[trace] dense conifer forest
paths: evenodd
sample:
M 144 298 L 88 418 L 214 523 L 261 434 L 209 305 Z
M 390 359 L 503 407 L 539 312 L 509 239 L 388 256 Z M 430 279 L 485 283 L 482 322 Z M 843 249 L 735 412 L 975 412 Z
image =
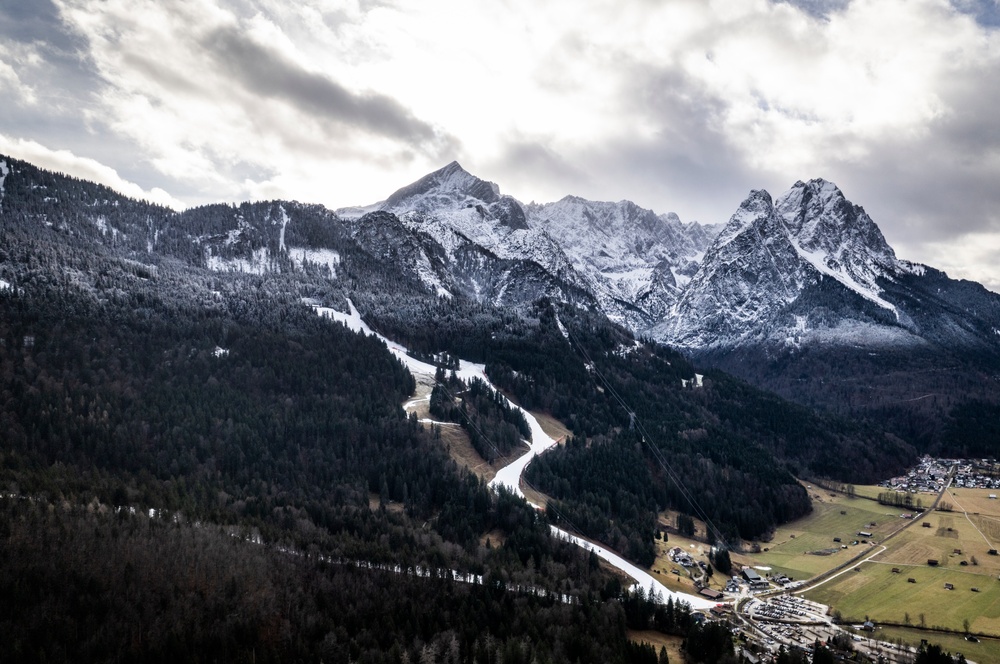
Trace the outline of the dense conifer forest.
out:
M 321 207 L 279 202 L 209 206 L 180 213 L 126 198 L 102 187 L 10 161 L 0 208 L 0 359 L 0 638 L 15 660 L 53 661 L 662 662 L 659 654 L 625 639 L 628 626 L 688 636 L 692 662 L 732 657 L 711 633 L 692 632 L 685 606 L 661 606 L 622 591 L 621 580 L 580 549 L 550 537 L 547 518 L 606 543 L 639 563 L 650 564 L 658 514 L 667 508 L 713 521 L 712 539 L 758 538 L 810 509 L 797 475 L 862 483 L 901 470 L 916 455 L 914 446 L 875 427 L 793 405 L 714 370 L 703 374 L 678 353 L 634 337 L 600 315 L 545 298 L 516 309 L 436 295 L 396 268 L 393 243 L 358 240 L 376 226 L 352 226 Z M 435 418 L 465 425 L 475 448 L 487 461 L 516 452 L 531 430 L 506 399 L 556 418 L 573 431 L 570 440 L 532 463 L 527 478 L 552 499 L 548 516 L 508 493 L 496 493 L 453 461 L 433 434 L 400 407 L 414 391 L 414 379 L 383 343 L 316 315 L 313 305 L 347 310 L 349 296 L 373 328 L 442 365 L 430 404 Z M 480 381 L 463 384 L 448 373 L 458 357 L 484 363 L 501 396 Z M 243 261 L 263 257 L 251 270 L 207 270 L 211 261 Z M 326 251 L 326 263 L 293 257 L 290 246 Z M 969 427 L 955 427 L 947 439 L 975 450 Z M 482 576 L 482 584 L 458 583 L 450 572 Z M 972 418 L 981 431 L 991 431 L 989 418 Z

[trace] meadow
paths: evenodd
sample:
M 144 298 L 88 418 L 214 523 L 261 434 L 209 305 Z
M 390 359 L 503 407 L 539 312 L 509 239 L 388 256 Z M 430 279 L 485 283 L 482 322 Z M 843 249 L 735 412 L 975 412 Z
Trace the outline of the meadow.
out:
M 734 563 L 766 568 L 775 573 L 782 573 L 796 580 L 804 580 L 841 565 L 860 553 L 870 550 L 872 541 L 876 543 L 910 522 L 899 517 L 901 510 L 879 504 L 872 500 L 830 491 L 806 483 L 813 509 L 811 514 L 778 528 L 771 541 L 760 543 L 761 553 L 733 555 Z M 871 533 L 871 537 L 857 535 L 861 531 Z
M 988 498 L 989 490 L 958 489 L 943 498 L 956 509 L 970 509 L 969 513 L 936 511 L 923 516 L 910 528 L 886 542 L 886 550 L 869 562 L 861 564 L 859 571 L 843 574 L 806 592 L 808 598 L 828 604 L 847 619 L 862 620 L 867 616 L 876 621 L 888 621 L 965 631 L 966 620 L 971 632 L 1000 636 L 1000 557 L 987 553 L 995 546 L 993 538 L 1000 533 L 1000 503 Z M 952 584 L 954 590 L 946 589 L 945 584 Z

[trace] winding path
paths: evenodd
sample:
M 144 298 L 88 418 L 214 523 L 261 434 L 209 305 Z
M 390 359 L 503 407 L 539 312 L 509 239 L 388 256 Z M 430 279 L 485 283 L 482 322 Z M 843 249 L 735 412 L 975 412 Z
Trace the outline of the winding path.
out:
M 634 579 L 648 594 L 659 597 L 664 602 L 671 598 L 689 603 L 694 610 L 712 608 L 716 603 L 701 597 L 670 590 L 650 575 L 612 551 L 554 526 L 550 526 L 553 535 L 577 545 L 591 552 Z M 531 461 L 538 455 L 556 445 L 557 441 L 546 434 L 537 420 L 531 413 L 508 401 L 510 405 L 523 413 L 531 429 L 532 439 L 527 452 L 499 470 L 489 485 L 492 489 L 502 486 L 519 496 L 525 497 L 520 487 L 522 473 Z M 362 319 L 352 302 L 348 301 L 350 313 L 346 314 L 327 307 L 313 307 L 319 315 L 342 323 L 355 332 L 375 335 L 387 344 L 388 349 L 408 368 L 415 378 L 433 378 L 437 369 L 434 365 L 420 361 L 408 355 L 406 348 L 374 332 Z M 492 389 L 496 390 L 485 373 L 485 365 L 463 361 L 455 372 L 458 377 L 467 382 L 474 378 L 484 380 Z M 404 406 L 414 406 L 424 398 L 410 399 Z

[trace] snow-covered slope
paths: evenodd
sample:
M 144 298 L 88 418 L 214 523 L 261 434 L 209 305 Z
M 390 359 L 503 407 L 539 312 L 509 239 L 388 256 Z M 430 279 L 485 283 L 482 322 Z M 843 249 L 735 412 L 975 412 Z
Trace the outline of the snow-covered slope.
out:
M 454 162 L 391 194 L 385 201 L 364 207 L 342 209 L 337 214 L 358 226 L 374 210 L 396 216 L 414 237 L 425 238 L 426 252 L 410 253 L 406 259 L 427 286 L 448 295 L 458 292 L 498 304 L 526 302 L 543 295 L 599 307 L 606 315 L 636 330 L 644 329 L 664 315 L 698 266 L 698 261 L 717 229 L 695 223 L 684 224 L 674 215 L 657 215 L 630 202 L 602 203 L 569 196 L 553 204 L 524 206 L 511 197 L 502 195 L 496 184 L 479 179 Z
M 664 316 L 698 267 L 698 263 L 717 229 L 700 225 L 695 222 L 686 225 L 674 214 L 658 215 L 629 201 L 615 203 L 589 201 L 575 196 L 568 196 L 557 202 L 527 207 L 529 227 L 545 231 L 553 237 L 595 294 L 603 309 L 610 317 L 635 329 L 641 329 Z
M 390 244 L 407 249 L 398 253 L 401 266 L 415 273 L 426 286 L 447 297 L 459 293 L 496 305 L 513 305 L 530 302 L 542 296 L 592 305 L 593 299 L 583 278 L 575 270 L 556 242 L 546 233 L 527 228 L 523 206 L 511 197 L 501 195 L 498 186 L 467 173 L 456 161 L 389 195 L 383 204 L 337 211 L 352 224 L 354 237 L 366 245 L 391 236 Z M 375 208 L 379 211 L 352 219 L 358 212 Z
M 783 220 L 793 244 L 801 257 L 823 274 L 832 277 L 851 290 L 887 309 L 895 311 L 895 307 L 879 296 L 881 289 L 877 282 L 899 271 L 900 267 L 893 250 L 886 242 L 880 230 L 863 209 L 847 201 L 837 185 L 818 178 L 807 183 L 798 182 L 775 203 L 776 212 Z
M 996 345 L 987 333 L 1000 313 L 1000 299 L 984 290 L 972 297 L 979 305 L 963 312 L 941 294 L 962 286 L 928 267 L 899 260 L 865 210 L 847 200 L 836 185 L 819 179 L 798 183 L 774 202 L 766 191 L 752 191 L 707 252 L 701 266 L 669 314 L 650 332 L 660 341 L 697 351 L 765 345 L 839 344 L 877 347 L 922 346 L 929 343 L 965 346 Z

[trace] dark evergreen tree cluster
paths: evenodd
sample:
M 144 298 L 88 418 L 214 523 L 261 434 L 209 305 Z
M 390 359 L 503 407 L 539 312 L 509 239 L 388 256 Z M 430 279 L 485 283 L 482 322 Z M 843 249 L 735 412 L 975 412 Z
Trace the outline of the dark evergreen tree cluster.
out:
M 448 379 L 443 369 L 439 369 L 430 398 L 429 410 L 432 416 L 444 421 L 454 422 L 465 428 L 476 451 L 491 464 L 499 458 L 507 457 L 518 448 L 523 448 L 522 439 L 531 441 L 531 430 L 521 410 L 511 406 L 506 398 L 489 387 L 485 381 L 476 377 L 467 384 L 453 375 Z
M 725 548 L 713 548 L 710 554 L 710 561 L 719 572 L 725 575 L 729 575 L 732 571 L 733 567 L 729 550 Z
M 1 498 L 0 513 L 0 653 L 5 661 L 208 662 L 266 662 L 317 661 L 397 664 L 404 661 L 457 662 L 632 662 L 649 653 L 627 641 L 623 606 L 613 599 L 567 602 L 528 589 L 514 590 L 501 568 L 487 573 L 482 584 L 457 583 L 438 571 L 428 576 L 406 568 L 396 571 L 364 567 L 248 542 L 217 526 L 191 524 L 83 506 L 70 508 L 24 499 Z
M 620 598 L 602 592 L 610 579 L 583 551 L 550 537 L 546 524 L 520 498 L 490 492 L 478 478 L 457 468 L 437 441 L 399 406 L 414 389 L 413 378 L 380 342 L 318 317 L 302 300 L 346 308 L 342 295 L 348 288 L 414 287 L 338 235 L 344 274 L 331 282 L 329 270 L 286 270 L 280 259 L 267 275 L 203 271 L 204 243 L 244 222 L 261 231 L 244 233 L 249 249 L 277 246 L 274 204 L 197 210 L 183 215 L 201 219 L 182 229 L 174 212 L 121 198 L 102 188 L 45 174 L 12 160 L 0 229 L 0 277 L 13 286 L 0 289 L 0 481 L 4 496 L 0 509 L 0 629 L 15 660 L 286 661 L 626 661 L 647 651 L 626 641 Z M 516 429 L 519 425 L 494 395 L 475 393 L 481 409 Z M 455 582 L 448 569 L 483 575 L 482 586 Z M 68 188 L 60 206 L 43 198 L 59 185 Z M 439 571 L 441 579 L 398 572 L 419 568 Z M 302 210 L 288 203 L 286 212 L 301 220 Z

